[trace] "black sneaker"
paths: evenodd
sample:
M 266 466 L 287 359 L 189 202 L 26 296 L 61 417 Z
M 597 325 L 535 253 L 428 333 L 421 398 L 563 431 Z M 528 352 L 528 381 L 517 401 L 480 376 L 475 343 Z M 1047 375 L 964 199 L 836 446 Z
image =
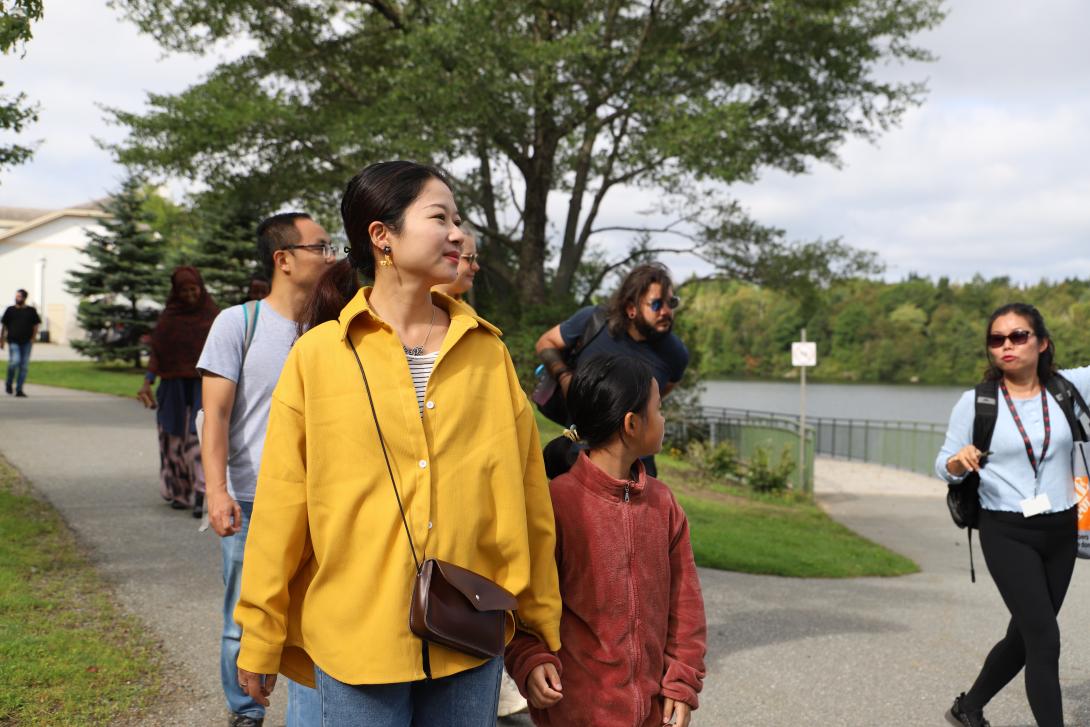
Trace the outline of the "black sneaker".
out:
M 990 727 L 990 723 L 984 718 L 982 709 L 971 712 L 965 711 L 962 707 L 962 702 L 966 693 L 962 693 L 955 699 L 953 704 L 946 714 L 946 718 L 951 724 L 966 727 Z
M 8 395 L 12 395 L 13 393 L 13 389 L 11 384 L 6 384 L 5 386 L 5 390 Z
M 16 399 L 17 398 L 27 398 L 27 396 L 24 391 L 20 390 L 17 390 L 15 394 Z
M 262 727 L 263 723 L 263 718 L 257 718 L 245 715 L 231 713 L 229 717 L 228 727 Z

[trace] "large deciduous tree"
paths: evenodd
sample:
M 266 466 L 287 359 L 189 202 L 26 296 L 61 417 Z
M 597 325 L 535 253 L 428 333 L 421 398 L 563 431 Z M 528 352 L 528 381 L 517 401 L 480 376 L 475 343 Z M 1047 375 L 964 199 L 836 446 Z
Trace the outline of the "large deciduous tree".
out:
M 32 38 L 31 23 L 41 19 L 43 12 L 42 0 L 0 0 L 0 53 L 7 54 L 22 48 Z M 29 124 L 37 120 L 37 107 L 29 102 L 25 94 L 21 93 L 14 96 L 0 94 L 0 130 L 16 133 L 20 132 Z M 33 147 L 15 143 L 2 143 L 0 147 L 0 170 L 26 162 L 33 155 Z
M 592 292 L 613 270 L 665 250 L 698 254 L 724 275 L 767 283 L 869 269 L 872 259 L 835 242 L 788 243 L 781 232 L 763 228 L 727 197 L 729 184 L 753 181 L 764 168 L 800 173 L 816 160 L 836 162 L 838 146 L 849 136 L 875 137 L 921 99 L 925 88 L 918 82 L 887 80 L 881 65 L 929 58 L 912 37 L 940 21 L 939 0 L 459 0 L 113 0 L 131 19 L 169 50 L 199 53 L 231 39 L 247 38 L 254 50 L 219 66 L 202 82 L 177 95 L 151 95 L 147 113 L 113 112 L 132 132 L 118 150 L 123 161 L 204 181 L 216 189 L 258 185 L 273 206 L 287 201 L 332 209 L 347 178 L 370 161 L 395 157 L 431 160 L 452 171 L 463 210 L 482 232 L 487 278 L 500 294 L 530 304 Z M 605 225 L 599 222 L 607 199 L 625 195 L 622 190 L 643 190 L 648 224 Z M 611 253 L 600 241 L 608 232 L 634 240 L 629 250 Z

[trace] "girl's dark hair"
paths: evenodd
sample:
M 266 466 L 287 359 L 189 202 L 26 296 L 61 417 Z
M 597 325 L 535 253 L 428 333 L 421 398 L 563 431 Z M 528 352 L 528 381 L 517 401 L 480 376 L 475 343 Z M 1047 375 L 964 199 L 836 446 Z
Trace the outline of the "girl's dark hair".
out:
M 992 325 L 997 318 L 1012 313 L 1025 318 L 1029 323 L 1038 341 L 1047 340 L 1048 344 L 1046 350 L 1040 353 L 1037 366 L 1037 374 L 1042 386 L 1057 372 L 1055 361 L 1055 344 L 1046 326 L 1043 316 L 1035 306 L 1024 303 L 1016 302 L 1004 305 L 995 310 L 989 318 L 985 332 L 985 338 L 990 334 Z M 989 364 L 984 376 L 985 381 L 1000 381 L 1003 377 L 1003 373 L 996 365 L 985 340 L 987 359 Z
M 323 274 L 309 300 L 300 327 L 312 328 L 336 317 L 360 287 L 357 272 L 372 280 L 375 273 L 375 260 L 368 227 L 377 220 L 396 232 L 401 228 L 406 210 L 419 195 L 425 184 L 431 179 L 436 179 L 451 187 L 449 180 L 437 167 L 400 160 L 370 164 L 349 181 L 341 202 L 342 221 L 349 244 L 348 257 L 332 266 Z
M 660 284 L 663 296 L 669 294 L 675 289 L 669 271 L 663 264 L 655 262 L 638 265 L 628 273 L 610 300 L 607 308 L 609 332 L 615 336 L 619 335 L 626 330 L 629 322 L 627 311 L 629 304 L 639 308 L 640 300 L 652 284 Z
M 623 428 L 625 416 L 630 412 L 644 414 L 650 400 L 652 372 L 649 366 L 640 359 L 615 355 L 601 355 L 580 364 L 570 384 L 566 399 L 568 412 L 580 438 L 591 448 L 601 447 L 611 441 Z

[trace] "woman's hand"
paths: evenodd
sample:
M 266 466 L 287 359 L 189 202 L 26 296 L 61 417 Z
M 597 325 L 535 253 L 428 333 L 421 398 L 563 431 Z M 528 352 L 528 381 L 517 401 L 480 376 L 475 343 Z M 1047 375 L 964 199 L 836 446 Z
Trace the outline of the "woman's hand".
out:
M 537 709 L 546 709 L 558 703 L 563 697 L 561 691 L 562 687 L 559 675 L 554 665 L 550 663 L 544 663 L 534 667 L 527 679 L 527 697 L 530 705 Z
M 148 409 L 156 409 L 158 406 L 150 385 L 146 380 L 137 393 L 138 400 Z
M 237 672 L 239 685 L 253 700 L 267 708 L 270 704 L 268 698 L 274 689 L 277 678 L 277 674 L 258 674 L 238 668 Z
M 666 697 L 664 702 L 663 725 L 673 724 L 677 727 L 689 727 L 691 716 L 691 709 L 688 704 Z
M 948 459 L 946 464 L 947 470 L 950 474 L 960 477 L 970 471 L 977 472 L 980 468 L 980 460 L 984 454 L 973 445 L 971 444 L 965 446 L 952 457 Z

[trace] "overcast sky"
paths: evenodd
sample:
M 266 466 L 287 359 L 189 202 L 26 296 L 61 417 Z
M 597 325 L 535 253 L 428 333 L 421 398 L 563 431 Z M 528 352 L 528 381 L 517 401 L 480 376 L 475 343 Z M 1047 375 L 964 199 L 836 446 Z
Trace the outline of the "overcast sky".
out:
M 899 279 L 911 272 L 963 280 L 977 273 L 1032 282 L 1041 278 L 1090 277 L 1090 47 L 1084 36 L 1090 25 L 1090 3 L 1085 0 L 951 0 L 944 25 L 918 40 L 940 57 L 936 63 L 888 72 L 929 80 L 930 92 L 923 106 L 908 113 L 900 127 L 883 134 L 875 144 L 850 140 L 843 148 L 840 168 L 822 165 L 799 177 L 768 171 L 757 184 L 732 190 L 760 221 L 784 228 L 793 239 L 842 237 L 847 244 L 876 251 L 887 266 L 886 278 Z M 33 162 L 0 174 L 0 206 L 59 207 L 103 196 L 116 186 L 123 173 L 92 139 L 118 140 L 125 130 L 106 125 L 97 104 L 140 110 L 147 92 L 174 93 L 195 82 L 216 63 L 217 57 L 164 56 L 157 45 L 103 4 L 92 0 L 45 0 L 46 19 L 36 25 L 25 57 L 0 57 L 0 74 L 6 94 L 22 90 L 41 104 L 41 120 L 22 138 L 43 140 Z M 628 198 L 613 197 L 606 211 L 610 225 L 629 215 Z M 681 274 L 689 265 L 673 261 Z

